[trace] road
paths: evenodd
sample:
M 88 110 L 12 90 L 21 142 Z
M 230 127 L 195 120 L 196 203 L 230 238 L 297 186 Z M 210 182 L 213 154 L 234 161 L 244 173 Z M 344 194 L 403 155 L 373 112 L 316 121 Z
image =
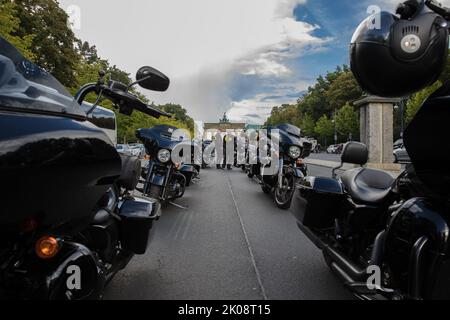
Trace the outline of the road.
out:
M 321 153 L 319 154 L 312 154 L 307 158 L 309 159 L 313 159 L 329 161 L 340 162 L 341 156 L 342 155 L 334 154 Z
M 270 196 L 263 194 L 259 185 L 237 169 L 230 171 L 207 169 L 201 172 L 201 180 L 188 189 L 183 199 L 177 200 L 177 204 L 185 207 L 185 210 L 169 204 L 164 208 L 162 217 L 156 225 L 156 235 L 146 254 L 142 256 L 136 256 L 126 269 L 120 272 L 106 290 L 105 299 L 220 299 L 244 300 L 257 299 L 284 299 L 289 300 L 312 299 L 351 299 L 350 295 L 326 266 L 319 250 L 300 232 L 293 217 L 290 212 L 277 209 Z M 329 175 L 329 169 L 311 166 L 310 175 Z M 291 210 L 295 210 L 295 203 Z

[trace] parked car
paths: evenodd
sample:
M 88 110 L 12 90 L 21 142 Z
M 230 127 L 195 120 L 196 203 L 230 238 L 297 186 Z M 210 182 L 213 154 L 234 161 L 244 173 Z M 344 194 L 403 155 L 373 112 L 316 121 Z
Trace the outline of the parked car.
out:
M 394 149 L 393 153 L 394 157 L 394 162 L 397 163 L 404 163 L 411 162 L 411 160 L 407 152 L 403 142 L 403 139 L 398 139 L 394 144 Z
M 329 154 L 341 154 L 344 145 L 342 144 L 339 144 L 335 145 L 331 145 L 328 147 L 326 152 Z
M 336 149 L 336 145 L 331 145 L 327 148 L 326 152 L 329 154 L 334 154 Z
M 140 144 L 129 145 L 129 151 L 131 154 L 132 155 L 141 158 L 143 158 L 145 154 L 145 149 L 144 145 Z
M 131 155 L 129 146 L 127 145 L 122 144 L 118 144 L 116 147 L 117 152 L 121 154 L 126 154 Z

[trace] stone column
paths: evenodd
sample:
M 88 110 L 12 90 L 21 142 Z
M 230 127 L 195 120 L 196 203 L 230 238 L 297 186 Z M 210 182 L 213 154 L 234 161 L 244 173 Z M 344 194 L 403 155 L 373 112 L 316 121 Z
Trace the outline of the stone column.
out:
M 390 167 L 393 163 L 394 160 L 393 155 L 393 111 L 394 104 L 399 103 L 401 99 L 389 98 L 385 98 L 374 96 L 368 96 L 354 103 L 355 107 L 359 107 L 360 113 L 360 125 L 361 142 L 365 143 L 369 149 L 369 165 L 382 168 L 383 166 Z

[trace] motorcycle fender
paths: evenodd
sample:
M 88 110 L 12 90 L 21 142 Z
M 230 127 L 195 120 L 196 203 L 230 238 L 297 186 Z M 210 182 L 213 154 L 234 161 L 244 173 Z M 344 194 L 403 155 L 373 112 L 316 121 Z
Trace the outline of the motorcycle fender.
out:
M 91 300 L 101 298 L 101 294 L 105 285 L 105 275 L 100 269 L 97 260 L 91 251 L 86 247 L 80 244 L 72 242 L 64 242 L 60 251 L 57 256 L 49 260 L 35 260 L 31 265 L 35 279 L 40 279 L 40 283 L 38 292 L 34 294 L 36 299 L 55 300 Z
M 150 179 L 150 183 L 153 185 L 155 185 L 163 187 L 165 186 L 164 184 L 167 176 L 153 173 Z
M 193 165 L 184 165 L 180 168 L 180 172 L 183 174 L 192 174 L 190 175 L 197 173 L 197 171 Z

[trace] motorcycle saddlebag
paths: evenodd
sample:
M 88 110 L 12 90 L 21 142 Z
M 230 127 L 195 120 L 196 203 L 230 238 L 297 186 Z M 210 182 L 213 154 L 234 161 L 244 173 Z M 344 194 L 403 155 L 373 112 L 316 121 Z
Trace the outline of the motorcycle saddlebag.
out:
M 120 236 L 123 249 L 138 254 L 145 254 L 149 242 L 153 235 L 153 223 L 161 216 L 161 207 L 160 202 L 134 197 L 125 200 L 120 208 L 119 215 L 121 219 L 120 228 Z
M 299 189 L 299 209 L 294 211 L 297 219 L 304 226 L 314 229 L 324 229 L 333 227 L 335 219 L 338 217 L 340 205 L 344 197 L 343 187 L 339 181 L 330 178 L 318 177 L 310 177 L 308 176 L 300 182 Z

